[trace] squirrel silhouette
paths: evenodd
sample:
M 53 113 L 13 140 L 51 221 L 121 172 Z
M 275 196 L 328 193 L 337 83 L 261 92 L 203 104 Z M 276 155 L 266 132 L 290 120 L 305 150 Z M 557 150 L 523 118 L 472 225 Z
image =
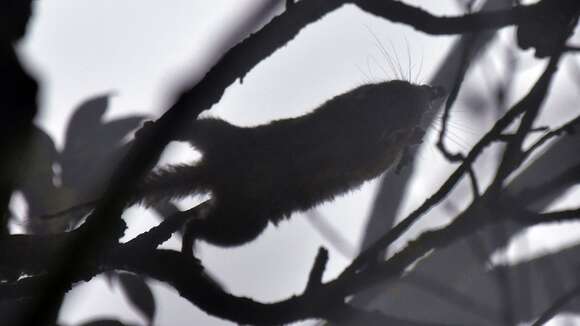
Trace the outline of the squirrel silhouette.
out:
M 174 140 L 187 141 L 202 153 L 202 159 L 194 165 L 173 165 L 153 172 L 135 188 L 131 204 L 139 202 L 150 204 L 160 200 L 183 197 L 200 192 L 211 192 L 211 207 L 206 218 L 191 221 L 187 232 L 193 232 L 193 237 L 220 246 L 237 246 L 253 240 L 264 230 L 269 222 L 276 223 L 288 217 L 294 212 L 306 210 L 357 187 L 366 181 L 373 179 L 393 166 L 409 146 L 419 143 L 424 133 L 419 126 L 423 114 L 430 109 L 432 101 L 444 95 L 443 88 L 412 84 L 406 81 L 394 80 L 364 85 L 332 98 L 308 114 L 299 117 L 279 120 L 253 127 L 239 127 L 216 118 L 201 118 L 192 122 L 192 127 L 177 134 Z

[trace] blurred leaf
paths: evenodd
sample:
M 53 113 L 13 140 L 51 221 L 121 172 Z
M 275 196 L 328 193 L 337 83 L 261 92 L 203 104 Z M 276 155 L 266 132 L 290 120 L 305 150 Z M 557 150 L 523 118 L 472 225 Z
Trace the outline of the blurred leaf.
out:
M 26 158 L 19 168 L 16 189 L 21 191 L 27 203 L 28 209 L 27 215 L 32 218 L 25 221 L 26 228 L 27 232 L 39 234 L 44 233 L 61 232 L 66 229 L 67 221 L 59 220 L 53 220 L 49 221 L 35 218 L 47 213 L 56 211 L 71 204 L 71 194 L 64 188 L 60 187 L 56 181 L 58 176 L 53 169 L 59 164 L 59 154 L 53 141 L 48 134 L 38 127 L 33 126 L 31 133 L 31 141 L 25 152 Z
M 141 122 L 147 118 L 146 116 L 133 116 L 125 118 L 116 120 L 109 121 L 103 124 L 99 140 L 107 144 L 118 144 L 133 130 L 140 126 Z
M 90 133 L 100 125 L 103 117 L 107 110 L 109 103 L 109 93 L 104 95 L 98 96 L 89 99 L 80 104 L 71 117 L 69 121 L 66 136 L 68 142 L 70 147 L 74 147 L 74 140 L 86 139 L 85 134 Z
M 121 289 L 125 294 L 130 304 L 144 315 L 150 324 L 152 323 L 156 312 L 156 306 L 153 294 L 149 286 L 141 276 L 135 274 L 125 273 L 118 273 L 117 275 Z
M 18 189 L 22 191 L 28 202 L 29 210 L 29 215 L 35 216 L 45 212 L 51 208 L 49 206 L 55 202 L 56 190 L 53 181 L 54 177 L 53 166 L 58 160 L 58 154 L 53 141 L 48 134 L 39 128 L 34 127 L 31 132 L 31 142 L 26 151 L 26 157 L 25 164 L 20 167 L 18 182 Z
M 124 139 L 147 117 L 139 115 L 134 115 L 115 120 L 105 121 L 104 118 L 109 107 L 111 94 L 104 94 L 90 98 L 79 105 L 69 121 L 66 133 L 65 146 L 61 153 L 62 181 L 63 187 L 71 189 L 74 194 L 74 203 L 70 205 L 79 204 L 94 200 L 97 198 L 108 181 L 112 172 L 129 147 Z M 71 219 L 71 224 L 76 225 L 86 212 L 79 210 Z
M 108 109 L 110 94 L 105 94 L 90 99 L 82 103 L 76 110 L 69 122 L 66 134 L 65 147 L 62 153 L 63 177 L 63 183 L 74 189 L 78 189 L 82 198 L 93 197 L 94 193 L 99 191 L 108 178 L 113 168 L 126 151 L 123 140 L 131 131 L 138 127 L 144 116 L 133 116 L 105 122 L 103 119 Z M 88 163 L 92 168 L 89 172 L 86 168 Z
M 117 163 L 128 149 L 125 139 L 146 117 L 135 115 L 105 122 L 103 119 L 109 107 L 110 93 L 90 98 L 79 105 L 68 122 L 64 149 L 59 153 L 51 137 L 41 129 L 36 127 L 32 131 L 32 141 L 26 153 L 27 159 L 19 171 L 18 188 L 23 193 L 28 205 L 28 216 L 33 218 L 58 211 L 96 198 L 108 180 Z M 57 218 L 27 220 L 26 225 L 27 231 L 33 233 L 46 233 L 61 232 L 75 226 L 87 211 L 79 210 Z M 54 171 L 55 166 L 61 167 L 60 174 Z

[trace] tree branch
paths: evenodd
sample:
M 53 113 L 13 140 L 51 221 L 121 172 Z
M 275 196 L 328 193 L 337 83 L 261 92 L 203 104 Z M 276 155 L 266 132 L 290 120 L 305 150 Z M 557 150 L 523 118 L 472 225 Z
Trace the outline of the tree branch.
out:
M 483 136 L 473 147 L 457 169 L 456 169 L 435 194 L 428 198 L 423 204 L 367 249 L 361 253 L 344 273 L 354 273 L 366 264 L 371 263 L 378 252 L 389 245 L 398 238 L 426 212 L 447 196 L 457 183 L 465 174 L 484 149 L 499 138 L 505 128 L 509 126 L 519 115 L 527 111 L 531 105 L 539 105 L 543 97 L 555 70 L 556 61 L 558 63 L 559 56 L 553 59 L 532 89 L 524 98 L 510 109 L 503 117 L 498 120 L 488 133 Z

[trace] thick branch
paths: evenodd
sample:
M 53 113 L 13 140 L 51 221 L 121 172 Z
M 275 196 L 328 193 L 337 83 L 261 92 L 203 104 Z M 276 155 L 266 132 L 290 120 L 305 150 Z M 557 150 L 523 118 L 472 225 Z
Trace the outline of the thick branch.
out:
M 481 200 L 474 203 L 447 227 L 425 233 L 387 261 L 352 276 L 342 277 L 325 284 L 311 283 L 316 285 L 305 290 L 303 294 L 276 303 L 261 303 L 248 298 L 233 296 L 217 286 L 206 276 L 202 267 L 197 260 L 178 252 L 165 250 L 137 250 L 134 246 L 124 245 L 86 260 L 73 276 L 73 281 L 87 280 L 91 277 L 106 270 L 126 270 L 159 280 L 172 286 L 185 298 L 209 314 L 244 324 L 269 325 L 287 323 L 312 318 L 326 318 L 343 306 L 343 300 L 348 296 L 376 283 L 398 277 L 409 265 L 428 252 L 446 246 L 460 238 L 466 236 L 487 224 L 501 220 L 497 218 L 489 218 L 489 196 L 484 195 Z M 0 299 L 7 300 L 18 298 L 35 297 L 38 293 L 38 286 L 45 282 L 45 276 L 25 278 L 15 283 L 0 285 Z M 508 209 L 493 213 L 507 218 L 521 219 L 521 211 Z M 321 257 L 312 269 L 318 269 L 323 263 Z M 391 318 L 370 313 L 369 318 Z M 567 210 L 549 214 L 571 214 Z M 423 324 L 408 321 L 409 326 Z M 576 218 L 580 218 L 580 213 L 576 210 Z M 6 243 L 8 249 L 15 249 Z M 316 272 L 316 280 L 321 273 Z

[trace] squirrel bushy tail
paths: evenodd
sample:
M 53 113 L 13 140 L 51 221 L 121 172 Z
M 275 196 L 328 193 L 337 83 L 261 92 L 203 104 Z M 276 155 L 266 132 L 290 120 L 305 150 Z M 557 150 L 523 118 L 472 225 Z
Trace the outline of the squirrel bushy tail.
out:
M 132 193 L 132 197 L 127 206 L 134 204 L 140 203 L 146 206 L 150 206 L 160 201 L 172 199 L 177 199 L 205 191 L 207 190 L 203 182 L 202 168 L 196 165 L 174 165 L 151 172 L 142 182 L 138 184 Z
M 131 191 L 131 197 L 125 206 L 127 207 L 136 204 L 142 204 L 149 207 L 163 200 L 176 199 L 203 192 L 207 190 L 205 184 L 202 184 L 202 173 L 200 167 L 187 165 L 173 165 L 152 172 Z M 62 216 L 66 214 L 82 211 L 88 211 L 94 208 L 99 200 L 91 200 L 67 208 L 57 212 L 42 215 L 38 218 L 48 219 Z

